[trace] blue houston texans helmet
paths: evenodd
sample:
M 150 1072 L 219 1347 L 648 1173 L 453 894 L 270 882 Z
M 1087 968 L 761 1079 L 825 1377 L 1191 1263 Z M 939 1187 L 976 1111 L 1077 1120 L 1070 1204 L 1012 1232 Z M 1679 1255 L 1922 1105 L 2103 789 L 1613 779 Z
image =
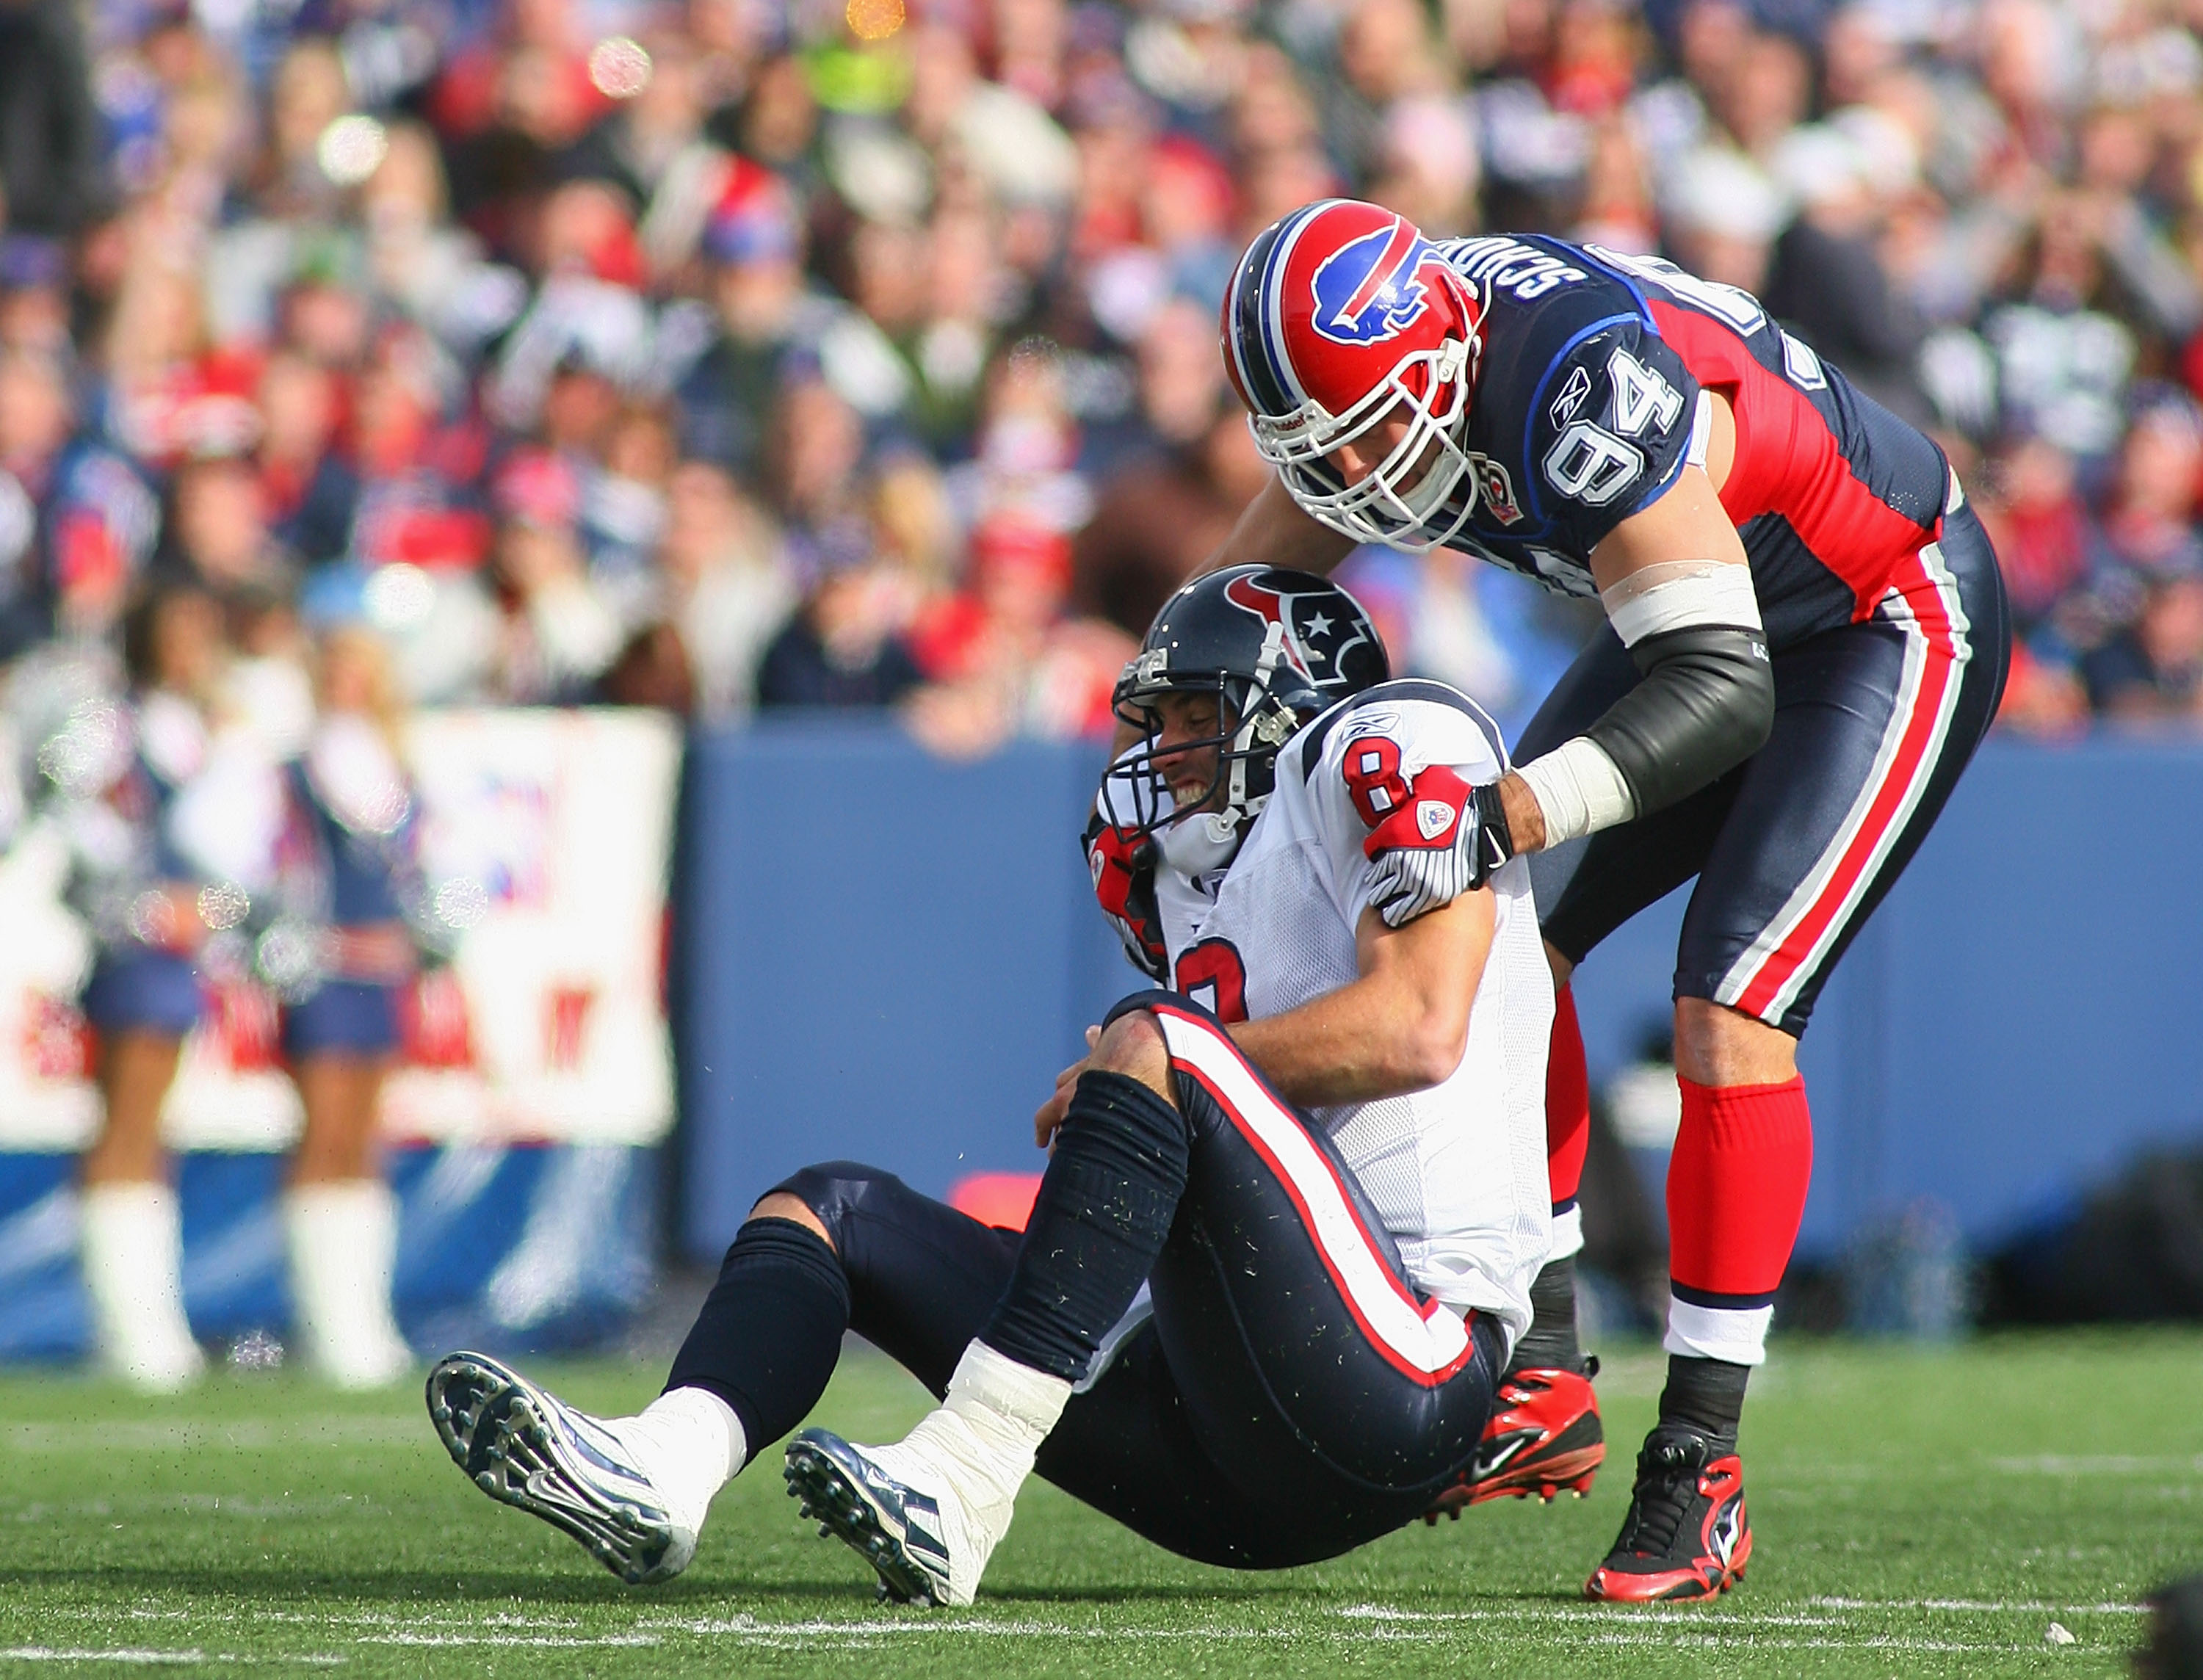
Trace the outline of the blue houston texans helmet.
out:
M 1339 700 L 1389 679 L 1389 658 L 1373 623 L 1353 595 L 1321 575 L 1287 569 L 1242 564 L 1208 574 L 1185 585 L 1165 604 L 1114 688 L 1113 701 L 1119 718 L 1143 734 L 1145 741 L 1119 757 L 1103 782 L 1100 804 L 1103 816 L 1122 832 L 1149 833 L 1195 810 L 1211 810 L 1220 786 L 1227 790 L 1221 813 L 1235 826 L 1257 812 L 1273 787 L 1275 753 L 1302 726 Z M 1217 770 L 1205 797 L 1182 813 L 1174 811 L 1158 749 L 1162 720 L 1156 703 L 1170 693 L 1211 693 L 1220 699 L 1220 733 L 1213 739 L 1173 745 L 1167 757 L 1213 746 L 1218 750 Z

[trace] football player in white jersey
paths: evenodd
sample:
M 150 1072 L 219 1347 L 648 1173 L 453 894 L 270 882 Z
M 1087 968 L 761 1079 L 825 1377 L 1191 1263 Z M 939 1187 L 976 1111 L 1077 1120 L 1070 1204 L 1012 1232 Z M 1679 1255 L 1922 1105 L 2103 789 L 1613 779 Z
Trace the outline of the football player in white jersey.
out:
M 1474 803 L 1507 769 L 1495 729 L 1469 700 L 1437 683 L 1391 681 L 1381 643 L 1352 597 L 1320 577 L 1246 566 L 1202 578 L 1172 598 L 1118 687 L 1119 710 L 1141 738 L 1105 780 L 1088 846 L 1098 887 L 1138 965 L 1170 986 L 1125 999 L 1035 1117 L 1051 1159 L 1025 1234 L 988 1228 L 873 1170 L 843 1161 L 806 1169 L 766 1194 L 740 1234 L 659 1400 L 634 1418 L 591 1418 L 487 1356 L 455 1353 L 430 1375 L 428 1408 L 452 1458 L 487 1494 L 566 1530 L 630 1583 L 664 1579 L 684 1567 L 717 1488 L 816 1405 L 851 1328 L 895 1357 L 944 1400 L 900 1443 L 868 1447 L 808 1428 L 788 1446 L 784 1475 L 807 1513 L 867 1559 L 888 1596 L 916 1602 L 969 1603 L 1027 1474 L 1037 1473 L 1179 1554 L 1236 1567 L 1278 1567 L 1333 1556 L 1414 1519 L 1471 1464 L 1550 1239 L 1543 1101 L 1553 999 L 1524 864 L 1478 854 Z

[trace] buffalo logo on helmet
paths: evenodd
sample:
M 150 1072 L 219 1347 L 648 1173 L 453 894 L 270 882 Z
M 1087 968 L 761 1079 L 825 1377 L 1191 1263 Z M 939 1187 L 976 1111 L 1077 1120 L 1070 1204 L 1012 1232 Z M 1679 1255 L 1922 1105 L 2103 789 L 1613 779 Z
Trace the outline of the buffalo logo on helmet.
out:
M 1279 628 L 1282 652 L 1287 662 L 1318 688 L 1332 687 L 1346 681 L 1344 655 L 1369 639 L 1366 626 L 1332 617 L 1322 610 L 1325 600 L 1332 598 L 1328 587 L 1318 584 L 1321 595 L 1277 589 L 1249 575 L 1235 579 L 1226 587 L 1225 597 L 1235 606 Z
M 1436 260 L 1434 248 L 1404 219 L 1394 217 L 1389 224 L 1346 243 L 1316 267 L 1310 282 L 1314 299 L 1313 324 L 1320 335 L 1340 344 L 1368 345 L 1389 339 L 1413 323 L 1429 305 L 1429 291 L 1417 275 L 1426 257 Z

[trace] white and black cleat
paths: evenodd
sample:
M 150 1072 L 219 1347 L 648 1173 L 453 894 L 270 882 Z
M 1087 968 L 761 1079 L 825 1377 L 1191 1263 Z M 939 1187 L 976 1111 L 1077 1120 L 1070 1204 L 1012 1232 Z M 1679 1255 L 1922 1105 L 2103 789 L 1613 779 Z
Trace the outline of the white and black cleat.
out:
M 570 1535 L 617 1577 L 632 1586 L 663 1582 L 681 1572 L 694 1555 L 697 1534 L 670 1514 L 667 1501 L 618 1436 L 600 1420 L 576 1411 L 494 1359 L 475 1353 L 458 1353 L 440 1360 L 427 1378 L 426 1398 L 430 1417 L 454 1463 L 488 1496 L 540 1518 Z
M 804 1517 L 819 1522 L 821 1536 L 841 1539 L 864 1557 L 878 1575 L 881 1597 L 895 1602 L 933 1606 L 971 1603 L 976 1581 L 959 1582 L 951 1564 L 951 1537 L 938 1500 L 891 1473 L 891 1455 L 905 1454 L 907 1449 L 857 1447 L 827 1430 L 813 1428 L 799 1431 L 786 1450 L 784 1474 L 790 1495 L 799 1500 Z

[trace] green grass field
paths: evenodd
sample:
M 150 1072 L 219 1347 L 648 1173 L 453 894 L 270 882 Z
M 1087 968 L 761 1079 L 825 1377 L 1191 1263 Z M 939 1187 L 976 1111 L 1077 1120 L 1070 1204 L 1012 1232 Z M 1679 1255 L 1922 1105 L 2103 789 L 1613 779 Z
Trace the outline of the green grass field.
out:
M 1744 1441 L 1757 1553 L 1747 1585 L 1716 1606 L 1635 1612 L 1582 1604 L 1574 1590 L 1615 1530 L 1626 1494 L 1627 1468 L 1604 1473 L 1588 1500 L 1483 1508 L 1458 1523 L 1410 1529 L 1326 1566 L 1246 1577 L 1179 1562 L 1036 1483 L 973 1610 L 926 1612 L 877 1608 L 859 1561 L 800 1523 L 771 1453 L 721 1496 L 694 1565 L 670 1587 L 626 1590 L 558 1534 L 480 1496 L 443 1457 L 416 1393 L 335 1400 L 287 1376 L 233 1376 L 180 1400 L 145 1400 L 86 1380 L 15 1376 L 0 1382 L 0 1673 L 217 1665 L 385 1675 L 754 1675 L 1412 1674 L 1828 1676 L 2113 1674 L 2139 1631 L 2138 1598 L 2168 1574 L 2203 1565 L 2203 1335 L 2165 1334 L 1993 1339 L 1945 1352 L 1790 1341 L 1756 1382 Z M 921 1392 L 884 1359 L 848 1359 L 820 1418 L 862 1440 L 890 1437 L 924 1408 Z M 1611 1359 L 1600 1384 L 1612 1436 L 1632 1446 L 1650 1418 L 1661 1366 L 1649 1348 Z M 648 1398 L 657 1371 L 591 1362 L 539 1372 L 580 1405 L 619 1412 Z M 2054 1620 L 2076 1642 L 2046 1642 Z

